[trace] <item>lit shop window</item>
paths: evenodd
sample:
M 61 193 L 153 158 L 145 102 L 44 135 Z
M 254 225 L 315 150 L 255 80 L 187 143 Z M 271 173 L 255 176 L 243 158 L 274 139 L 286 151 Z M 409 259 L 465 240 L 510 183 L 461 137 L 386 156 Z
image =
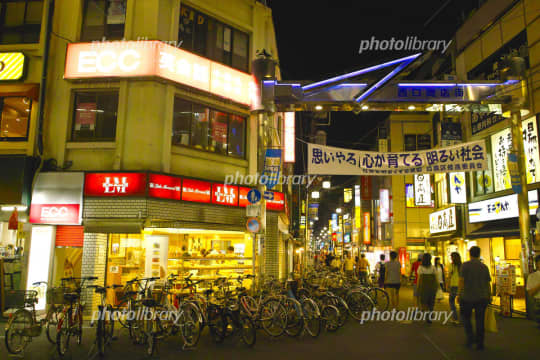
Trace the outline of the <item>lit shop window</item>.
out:
M 224 155 L 243 158 L 245 157 L 245 144 L 246 122 L 245 118 L 237 115 L 211 109 L 199 104 L 194 104 L 175 97 L 173 121 L 172 144 L 177 145 L 189 146 L 201 150 L 213 152 Z
M 40 39 L 41 23 L 43 7 L 43 0 L 0 0 L 0 44 L 31 43 L 38 43 Z
M 75 95 L 72 135 L 71 141 L 115 141 L 117 117 L 118 101 L 118 92 L 108 92 L 82 92 Z
M 24 97 L 0 97 L 0 108 L 1 112 L 0 125 L 0 140 L 7 141 L 23 141 L 27 140 L 31 106 L 31 99 Z
M 179 26 L 179 37 L 180 47 L 221 63 L 246 72 L 249 72 L 249 35 L 188 7 L 182 5 Z
M 124 35 L 124 30 L 126 15 L 126 6 L 127 0 L 85 0 L 83 24 L 81 38 L 82 41 L 101 40 L 104 38 L 107 40 L 115 40 L 122 39 Z

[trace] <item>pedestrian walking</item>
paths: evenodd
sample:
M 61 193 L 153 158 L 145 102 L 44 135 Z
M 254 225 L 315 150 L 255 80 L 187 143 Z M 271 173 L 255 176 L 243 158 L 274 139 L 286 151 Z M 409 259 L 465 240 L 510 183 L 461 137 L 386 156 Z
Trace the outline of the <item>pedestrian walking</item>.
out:
M 439 287 L 436 275 L 435 267 L 431 263 L 431 255 L 427 253 L 422 256 L 422 262 L 418 269 L 418 277 L 417 290 L 421 308 L 425 311 L 429 311 L 429 314 L 426 319 L 427 323 L 431 323 L 430 316 L 433 310 L 435 301 L 436 293 Z
M 365 255 L 366 254 L 362 253 L 359 260 L 358 264 L 359 274 L 359 279 L 362 284 L 366 284 L 368 279 L 369 269 L 369 263 L 367 259 L 366 260 Z
M 390 251 L 390 261 L 383 265 L 385 269 L 385 277 L 384 286 L 387 290 L 389 294 L 390 298 L 390 305 L 392 309 L 396 309 L 399 305 L 399 292 L 401 284 L 401 265 L 397 258 L 398 254 L 394 251 Z
M 458 317 L 458 313 L 456 307 L 456 300 L 458 293 L 459 281 L 459 277 L 462 264 L 461 255 L 457 252 L 451 253 L 451 258 L 452 262 L 450 272 L 450 287 L 449 302 L 450 308 L 452 312 L 452 324 L 459 324 Z
M 380 256 L 380 260 L 376 265 L 375 270 L 377 282 L 379 287 L 382 288 L 384 287 L 385 277 L 385 273 L 386 269 L 385 264 L 385 254 L 381 254 Z
M 459 285 L 459 300 L 461 312 L 461 316 L 464 326 L 466 334 L 466 346 L 470 348 L 475 342 L 478 350 L 484 349 L 484 328 L 485 312 L 490 300 L 490 285 L 491 279 L 488 267 L 480 261 L 480 248 L 477 246 L 472 246 L 469 251 L 471 260 L 463 263 L 461 267 Z M 473 309 L 475 311 L 476 329 L 476 337 L 473 333 L 471 318 Z
M 411 272 L 410 276 L 413 280 L 413 294 L 415 301 L 415 305 L 420 308 L 420 303 L 418 295 L 417 287 L 418 277 L 418 269 L 422 262 L 422 254 L 419 254 L 416 262 L 414 262 L 411 268 Z
M 346 257 L 343 265 L 343 269 L 345 274 L 347 278 L 352 279 L 353 279 L 354 275 L 354 261 L 352 257 L 350 252 L 346 252 Z
M 527 279 L 527 291 L 530 296 L 533 297 L 535 304 L 535 318 L 540 328 L 540 255 L 535 256 L 536 271 L 530 274 Z
M 435 268 L 436 276 L 439 287 L 436 294 L 436 300 L 440 302 L 444 299 L 445 282 L 444 277 L 444 266 L 442 265 L 440 257 L 436 257 L 435 260 L 435 265 L 434 263 Z

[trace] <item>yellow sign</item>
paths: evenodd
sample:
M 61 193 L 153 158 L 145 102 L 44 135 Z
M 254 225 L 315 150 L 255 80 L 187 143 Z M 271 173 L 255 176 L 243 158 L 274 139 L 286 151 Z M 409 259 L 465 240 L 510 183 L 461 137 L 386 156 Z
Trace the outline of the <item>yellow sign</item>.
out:
M 25 57 L 23 53 L 19 52 L 12 52 L 8 53 L 0 53 L 0 81 L 16 80 L 20 80 L 23 76 L 24 71 Z

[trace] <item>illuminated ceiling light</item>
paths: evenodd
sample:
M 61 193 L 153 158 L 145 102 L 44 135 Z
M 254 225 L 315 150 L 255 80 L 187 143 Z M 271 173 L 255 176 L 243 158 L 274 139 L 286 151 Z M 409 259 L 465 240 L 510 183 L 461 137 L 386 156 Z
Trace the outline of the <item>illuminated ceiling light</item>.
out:
M 320 198 L 320 193 L 317 191 L 313 191 L 311 195 L 313 199 L 317 199 Z
M 408 110 L 412 110 L 411 111 L 416 109 L 417 108 L 413 105 L 410 105 L 408 108 Z
M 336 211 L 336 213 L 340 214 L 342 211 L 342 209 L 341 208 L 337 208 Z
M 3 211 L 14 211 L 15 209 L 15 207 L 18 211 L 22 211 L 22 212 L 26 211 L 28 207 L 26 206 L 21 205 L 18 205 L 14 206 L 2 206 L 1 209 Z
M 331 182 L 329 181 L 323 181 L 322 183 L 322 187 L 325 189 L 330 189 L 331 187 Z
M 369 106 L 368 105 L 364 105 L 360 108 L 362 108 L 362 110 L 368 110 L 369 108 Z
M 319 111 L 323 109 L 323 106 L 321 105 L 316 105 L 315 108 L 315 110 Z

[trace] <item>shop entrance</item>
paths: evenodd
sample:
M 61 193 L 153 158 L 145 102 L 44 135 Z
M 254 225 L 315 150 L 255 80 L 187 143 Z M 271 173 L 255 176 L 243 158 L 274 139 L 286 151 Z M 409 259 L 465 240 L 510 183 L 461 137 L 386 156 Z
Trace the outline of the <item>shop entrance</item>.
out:
M 82 261 L 82 257 L 83 251 L 82 247 L 56 247 L 54 252 L 53 271 L 53 284 L 60 284 L 62 278 L 69 277 L 81 277 Z

